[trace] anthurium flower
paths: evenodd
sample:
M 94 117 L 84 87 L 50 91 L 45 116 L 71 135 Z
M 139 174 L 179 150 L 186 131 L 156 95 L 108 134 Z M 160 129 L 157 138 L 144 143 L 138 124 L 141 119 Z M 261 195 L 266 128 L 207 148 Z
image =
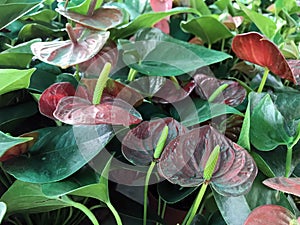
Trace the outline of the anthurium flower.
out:
M 82 27 L 76 28 L 74 31 L 70 24 L 66 24 L 66 29 L 71 40 L 61 41 L 37 42 L 31 45 L 31 49 L 34 55 L 40 60 L 49 64 L 55 65 L 60 67 L 64 69 L 78 64 L 86 61 L 90 59 L 96 55 L 102 48 L 108 39 L 110 34 L 109 32 L 102 31 L 90 30 Z
M 154 12 L 158 12 L 165 11 L 172 9 L 172 0 L 150 0 L 150 5 Z M 166 18 L 160 21 L 153 26 L 161 30 L 165 33 L 168 34 L 170 33 L 170 29 L 168 21 L 169 19 L 169 17 L 166 17 Z
M 299 197 L 300 197 L 300 178 L 292 177 L 293 178 L 281 177 L 276 177 L 272 178 L 269 178 L 263 181 L 263 184 L 273 189 L 281 191 L 287 193 L 295 195 Z
M 162 118 L 150 121 L 145 121 L 140 124 L 136 127 L 130 130 L 126 135 L 122 141 L 122 152 L 125 157 L 131 162 L 136 165 L 144 166 L 148 166 L 153 160 L 153 156 L 156 145 L 158 141 L 165 126 L 168 126 L 168 134 L 166 140 L 166 145 L 173 139 L 179 135 L 183 134 L 187 132 L 187 128 L 186 128 L 178 122 L 172 118 L 168 117 L 166 118 Z
M 300 223 L 300 218 L 297 219 L 294 214 L 287 209 L 281 206 L 275 205 L 264 205 L 256 208 L 252 211 L 244 223 L 244 225 L 299 225 Z
M 158 164 L 158 173 L 172 183 L 187 187 L 199 186 L 204 182 L 209 182 L 214 189 L 219 193 L 226 196 L 238 196 L 247 193 L 250 189 L 257 173 L 257 168 L 254 161 L 248 152 L 238 145 L 227 138 L 212 127 L 207 125 L 202 127 L 194 129 L 187 133 L 180 135 L 171 141 L 165 148 Z M 220 146 L 220 153 L 211 179 L 208 181 L 204 179 L 204 170 L 209 157 L 216 146 Z
M 232 49 L 236 55 L 239 58 L 256 64 L 267 68 L 273 73 L 281 78 L 289 80 L 297 84 L 297 82 L 287 61 L 282 54 L 276 45 L 272 42 L 262 35 L 256 32 L 248 32 L 250 33 L 239 34 L 234 37 L 232 41 Z

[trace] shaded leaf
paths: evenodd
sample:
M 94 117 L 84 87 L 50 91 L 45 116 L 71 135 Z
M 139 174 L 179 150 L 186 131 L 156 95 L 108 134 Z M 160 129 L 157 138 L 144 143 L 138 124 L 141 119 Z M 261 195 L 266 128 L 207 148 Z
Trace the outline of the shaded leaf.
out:
M 24 88 L 28 88 L 30 82 L 30 78 L 34 71 L 35 71 L 35 67 L 31 69 L 26 70 L 6 69 L 0 69 L 0 95 L 16 90 L 22 89 Z
M 70 97 L 65 97 L 60 100 L 53 114 L 55 118 L 67 124 L 76 125 L 85 125 L 106 124 L 110 124 L 127 126 L 140 123 L 142 119 L 139 113 L 130 105 L 124 101 L 120 99 L 112 99 L 111 97 L 106 99 L 97 105 L 93 105 L 89 100 L 74 96 L 68 96 Z
M 71 206 L 58 198 L 49 198 L 43 194 L 41 190 L 40 185 L 36 184 L 28 183 L 17 180 L 13 184 L 2 196 L 1 199 L 7 206 L 7 214 L 22 213 L 34 213 L 47 212 L 53 210 L 59 209 L 64 207 Z
M 195 18 L 186 22 L 182 22 L 181 25 L 184 31 L 191 33 L 200 38 L 204 42 L 210 44 L 212 44 L 220 40 L 232 37 L 233 35 L 228 29 L 227 27 L 220 22 L 215 18 L 210 16 L 201 16 L 203 17 Z
M 134 69 L 143 74 L 155 76 L 175 76 L 190 72 L 198 68 L 215 63 L 219 62 L 231 57 L 231 56 L 225 53 L 213 50 L 211 50 L 201 46 L 191 44 L 168 36 L 158 29 L 152 28 L 154 29 L 143 29 L 136 33 L 135 38 L 135 42 L 131 42 L 127 40 L 121 40 L 120 42 L 121 46 L 124 51 L 123 56 L 123 60 L 130 68 Z
M 206 163 L 215 146 L 219 145 L 221 149 L 220 155 L 210 182 L 213 188 L 219 193 L 226 196 L 238 196 L 246 193 L 249 191 L 257 173 L 257 168 L 254 161 L 247 151 L 246 151 L 210 126 L 204 126 L 179 136 L 169 143 L 162 154 L 161 159 L 158 165 L 158 170 L 160 174 L 172 183 L 187 187 L 198 186 L 204 182 L 203 174 Z
M 56 11 L 65 17 L 77 23 L 87 27 L 91 29 L 102 30 L 107 30 L 111 28 L 115 27 L 123 22 L 123 16 L 122 11 L 115 7 L 111 7 L 105 6 L 95 10 L 91 16 L 87 15 L 83 15 L 63 9 L 64 8 L 57 8 Z
M 298 196 L 300 196 L 300 178 L 293 178 L 279 177 L 275 177 L 273 178 L 269 178 L 263 181 L 263 184 L 273 189 Z
M 17 0 L 9 0 L 11 1 L 6 2 L 8 1 L 1 2 L 0 9 L 0 13 L 1 17 L 0 21 L 0 30 L 12 23 L 19 18 L 32 10 L 38 6 L 42 2 L 44 1 L 40 0 L 21 0 L 23 1 Z
M 239 34 L 234 37 L 232 43 L 232 49 L 236 55 L 240 58 L 267 68 L 276 75 L 284 79 L 288 79 L 296 84 L 297 82 L 288 63 L 278 48 L 274 43 L 270 41 L 260 34 L 255 32 L 248 32 L 250 33 Z
M 202 74 L 198 74 L 194 76 L 194 79 L 197 85 L 195 89 L 197 94 L 204 100 L 208 100 L 210 96 L 214 93 L 214 91 L 222 85 L 224 84 L 228 84 L 228 87 L 217 96 L 217 98 L 212 102 L 217 103 L 223 103 L 227 105 L 235 107 L 239 105 L 245 100 L 247 93 L 245 89 L 237 82 L 228 80 L 220 80 L 214 77 L 209 76 Z
M 75 38 L 78 38 L 77 43 L 73 43 L 71 40 L 63 41 L 59 41 L 43 42 L 35 43 L 31 45 L 31 49 L 34 55 L 39 59 L 44 62 L 54 65 L 59 66 L 64 69 L 69 67 L 86 61 L 90 59 L 97 54 L 104 45 L 109 37 L 109 32 L 98 31 L 92 30 L 85 30 L 81 36 Z M 78 28 L 80 35 L 84 28 Z
M 253 210 L 245 222 L 244 225 L 287 225 L 291 224 L 291 220 L 296 220 L 296 217 L 287 209 L 281 206 L 273 205 L 266 205 L 258 207 L 257 208 Z M 297 221 L 296 224 L 298 224 Z
M 73 126 L 51 127 L 38 130 L 36 131 L 40 137 L 33 146 L 29 149 L 30 157 L 22 157 L 6 161 L 3 165 L 4 169 L 18 179 L 26 182 L 37 183 L 47 183 L 62 180 L 73 174 L 81 168 L 101 151 L 115 134 L 115 132 L 110 125 L 103 125 L 91 126 Z

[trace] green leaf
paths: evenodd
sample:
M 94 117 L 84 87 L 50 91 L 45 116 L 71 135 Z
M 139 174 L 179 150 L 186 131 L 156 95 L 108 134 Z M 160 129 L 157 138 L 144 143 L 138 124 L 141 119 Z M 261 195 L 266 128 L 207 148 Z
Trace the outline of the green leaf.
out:
M 7 208 L 6 204 L 4 202 L 0 202 L 0 223 L 1 223 L 3 219 L 6 212 Z
M 115 134 L 115 132 L 110 125 L 93 125 L 89 126 L 73 126 L 51 127 L 38 130 L 39 138 L 29 151 L 30 156 L 21 158 L 21 157 L 5 162 L 3 166 L 7 172 L 11 174 L 18 179 L 26 182 L 37 183 L 47 183 L 61 180 L 73 174 L 81 168 L 101 151 Z
M 260 98 L 259 94 L 255 95 L 253 93 L 251 105 L 254 106 L 251 114 L 250 123 L 250 140 L 253 145 L 258 149 L 264 151 L 272 150 L 280 145 L 286 145 L 292 142 L 293 138 L 288 135 L 286 129 L 286 123 L 284 118 L 273 102 L 269 94 L 267 94 L 258 102 L 256 102 L 255 98 Z
M 248 103 L 244 118 L 242 127 L 239 138 L 237 143 L 245 149 L 249 151 L 251 149 L 250 142 L 250 101 L 249 99 Z M 249 98 L 251 98 L 251 94 L 250 92 Z
M 148 28 L 139 31 L 136 34 L 134 43 L 127 40 L 121 40 L 120 42 L 121 46 L 124 51 L 123 56 L 123 61 L 131 68 L 143 74 L 157 76 L 175 76 L 190 72 L 204 66 L 219 62 L 231 57 L 231 56 L 225 53 L 218 51 L 208 49 L 202 46 L 195 45 L 175 39 L 165 34 L 161 30 L 154 28 L 152 29 Z
M 224 104 L 209 103 L 206 101 L 200 99 L 196 99 L 192 102 L 191 100 L 186 100 L 182 102 L 178 103 L 174 103 L 174 107 L 175 107 L 177 111 L 177 115 L 179 115 L 181 120 L 181 123 L 185 126 L 189 127 L 200 123 L 221 115 L 228 114 L 234 114 L 243 116 L 243 114 L 234 108 Z
M 41 39 L 35 39 L 28 42 L 23 43 L 8 49 L 0 53 L 0 67 L 6 67 L 23 68 L 27 68 L 32 59 L 33 55 L 31 50 L 30 47 L 33 43 L 41 41 Z
M 74 3 L 79 1 L 70 1 L 70 2 L 67 7 L 68 10 L 84 15 L 87 15 L 89 8 L 90 5 L 93 0 L 86 0 L 79 4 L 79 5 L 76 3 Z M 103 0 L 97 0 L 94 10 L 100 8 L 103 2 Z
M 35 8 L 44 0 L 7 0 L 9 1 L 0 2 L 0 26 L 0 30 L 7 26 L 19 18 Z
M 4 94 L 8 92 L 25 88 L 28 88 L 30 82 L 30 78 L 34 71 L 35 71 L 34 67 L 33 69 L 24 70 L 8 69 L 0 69 L 0 95 Z
M 211 13 L 208 7 L 203 0 L 190 0 L 190 3 L 191 7 L 197 9 L 197 11 L 201 13 L 203 15 L 210 15 Z
M 276 23 L 274 22 L 269 18 L 249 9 L 245 6 L 242 4 L 238 2 L 238 4 L 240 7 L 246 14 L 251 20 L 259 29 L 265 36 L 272 40 L 272 39 L 275 34 L 277 27 Z
M 58 198 L 50 198 L 44 195 L 41 190 L 40 186 L 36 184 L 28 183 L 17 180 L 13 184 L 1 197 L 1 201 L 5 202 L 7 206 L 7 214 L 22 213 L 35 213 L 46 212 L 57 209 L 65 207 L 70 206 L 70 205 L 62 201 Z
M 191 33 L 198 37 L 203 41 L 208 44 L 212 44 L 220 40 L 232 37 L 233 35 L 228 29 L 228 28 L 215 18 L 210 16 L 203 16 L 201 17 L 192 19 L 192 20 L 185 22 L 184 20 L 181 24 L 181 28 L 185 31 L 189 33 Z
M 44 9 L 42 10 L 37 12 L 31 13 L 26 15 L 21 18 L 22 20 L 26 20 L 30 19 L 31 21 L 35 21 L 47 23 L 51 23 L 57 16 L 57 12 L 54 11 L 49 9 Z
M 131 35 L 132 35 L 140 29 L 143 28 L 148 28 L 153 26 L 153 25 L 161 20 L 166 17 L 169 16 L 181 13 L 192 13 L 199 14 L 197 10 L 191 8 L 181 7 L 177 7 L 165 12 L 153 12 L 145 13 L 137 17 L 131 22 L 118 28 L 112 29 L 112 33 L 111 36 L 115 39 L 121 38 L 125 38 Z
M 24 143 L 29 141 L 33 139 L 32 137 L 13 137 L 0 131 L 0 157 L 3 156 L 6 151 L 16 145 Z

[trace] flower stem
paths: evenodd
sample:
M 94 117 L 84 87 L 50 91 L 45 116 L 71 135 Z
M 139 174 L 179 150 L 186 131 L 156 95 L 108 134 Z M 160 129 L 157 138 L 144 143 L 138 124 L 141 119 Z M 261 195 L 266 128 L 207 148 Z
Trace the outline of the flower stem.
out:
M 70 23 L 67 23 L 66 26 L 66 30 L 71 41 L 75 46 L 78 42 L 77 39 L 77 38 L 74 32 L 73 28 Z
M 131 68 L 130 69 L 130 70 L 128 74 L 127 80 L 131 82 L 132 81 L 134 80 L 136 75 L 138 72 L 135 70 Z
M 87 16 L 92 16 L 94 12 L 97 1 L 98 0 L 92 0 L 92 1 L 89 6 L 88 13 L 87 11 Z
M 120 217 L 118 213 L 111 203 L 110 202 L 106 203 L 106 204 L 113 214 L 116 221 L 117 225 L 122 225 L 122 222 Z
M 214 101 L 222 92 L 223 91 L 230 85 L 227 84 L 223 84 L 217 88 L 208 99 L 209 104 L 210 103 Z
M 263 89 L 267 79 L 269 73 L 269 69 L 267 68 L 265 68 L 263 76 L 261 82 L 257 91 L 257 93 L 261 93 Z
M 108 79 L 111 68 L 111 64 L 110 63 L 106 63 L 103 68 L 103 69 L 100 74 L 98 79 L 97 82 L 94 92 L 93 97 L 93 101 L 91 102 L 95 105 L 100 104 L 101 98 Z
M 286 166 L 285 177 L 289 177 L 289 174 L 291 169 L 292 159 L 292 155 L 293 147 L 297 144 L 300 139 L 300 124 L 299 122 L 297 129 L 297 131 L 296 136 L 295 136 L 293 141 L 292 144 L 288 145 L 287 148 L 286 162 Z

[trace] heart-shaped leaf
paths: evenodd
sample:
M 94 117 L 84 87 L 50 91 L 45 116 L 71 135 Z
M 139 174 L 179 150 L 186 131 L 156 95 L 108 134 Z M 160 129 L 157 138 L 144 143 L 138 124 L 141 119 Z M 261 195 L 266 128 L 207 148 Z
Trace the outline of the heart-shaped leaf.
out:
M 210 181 L 213 188 L 219 193 L 226 196 L 237 196 L 245 194 L 249 191 L 257 173 L 257 168 L 254 161 L 247 151 L 243 149 L 210 126 L 204 126 L 179 136 L 169 143 L 162 154 L 161 159 L 158 165 L 158 172 L 164 177 L 172 183 L 187 187 L 198 186 L 204 182 L 203 174 L 206 163 L 214 148 L 218 145 L 220 146 L 220 154 L 212 177 Z
M 114 41 L 108 41 L 104 46 L 99 53 L 97 53 L 94 57 L 87 61 L 79 64 L 79 70 L 85 74 L 85 77 L 89 77 L 89 76 L 93 77 L 98 77 L 102 70 L 104 66 L 107 62 L 111 63 L 112 67 L 112 68 L 117 65 L 119 52 L 116 45 Z
M 242 59 L 259 65 L 267 68 L 273 73 L 284 79 L 290 80 L 296 84 L 297 82 L 288 63 L 276 45 L 265 37 L 260 34 L 256 32 L 248 32 L 250 33 L 239 34 L 234 37 L 232 41 L 232 49 L 237 56 Z
M 299 223 L 294 215 L 287 209 L 281 206 L 275 205 L 265 205 L 258 207 L 251 212 L 244 224 L 245 225 L 284 225 L 299 224 Z M 294 223 L 290 222 L 294 221 Z
M 0 223 L 1 223 L 3 219 L 6 212 L 7 208 L 6 204 L 4 202 L 0 202 Z
M 73 174 L 81 168 L 101 151 L 116 133 L 110 125 L 90 125 L 88 126 L 71 126 L 51 127 L 38 130 L 37 131 L 39 139 L 35 143 L 29 150 L 30 157 L 20 157 L 6 161 L 3 164 L 4 169 L 18 179 L 26 182 L 37 183 L 48 183 L 61 180 Z
M 263 184 L 273 189 L 298 196 L 300 196 L 300 178 L 292 178 L 280 177 L 276 177 L 274 178 L 270 178 L 263 181 Z
M 143 74 L 155 76 L 175 76 L 190 72 L 201 67 L 222 61 L 230 57 L 232 57 L 225 53 L 208 49 L 202 46 L 194 45 L 168 36 L 158 29 L 153 28 L 151 29 L 144 29 L 137 32 L 135 36 L 135 42 L 131 42 L 127 40 L 120 40 L 121 46 L 124 51 L 123 56 L 123 60 L 129 67 L 134 69 Z
M 58 104 L 56 109 L 53 114 L 55 118 L 67 124 L 76 125 L 85 125 L 106 124 L 110 124 L 127 126 L 140 123 L 142 120 L 141 115 L 130 105 L 124 101 L 120 99 L 116 99 L 108 98 L 100 103 L 102 104 L 94 105 L 88 100 L 79 97 L 73 96 L 69 96 L 61 99 Z
M 102 30 L 107 30 L 111 28 L 115 27 L 123 22 L 123 15 L 122 11 L 115 7 L 111 7 L 105 6 L 107 7 L 102 7 L 94 11 L 92 15 L 90 15 L 92 16 L 79 14 L 71 11 L 66 10 L 62 8 L 57 8 L 56 11 L 65 17 L 75 22 L 91 29 Z
M 210 96 L 214 93 L 214 91 L 220 87 L 221 85 L 226 84 L 229 86 L 217 96 L 213 102 L 218 103 L 222 103 L 235 107 L 239 105 L 245 100 L 247 93 L 246 91 L 238 82 L 226 80 L 218 80 L 217 78 L 209 76 L 202 74 L 198 74 L 194 76 L 194 79 L 197 85 L 195 89 L 197 94 L 203 99 L 208 100 Z
M 0 95 L 16 90 L 22 89 L 24 88 L 28 88 L 30 83 L 30 78 L 33 73 L 33 72 L 37 69 L 34 68 L 26 70 L 6 69 L 0 69 Z
M 174 119 L 170 117 L 168 118 L 158 119 L 150 121 L 145 121 L 140 124 L 136 127 L 130 130 L 124 138 L 122 142 L 122 152 L 125 157 L 131 162 L 136 165 L 146 166 L 150 164 L 153 160 L 153 154 L 163 129 L 167 125 L 169 129 L 168 135 L 166 141 L 166 145 L 173 139 L 179 135 L 186 133 L 187 129 Z
M 202 17 L 195 18 L 187 22 L 183 22 L 181 23 L 181 27 L 187 32 L 191 33 L 198 37 L 203 41 L 208 44 L 212 44 L 220 40 L 232 37 L 233 35 L 228 29 L 227 27 L 220 22 L 215 18 L 210 16 L 200 16 Z
M 54 65 L 58 66 L 64 69 L 69 67 L 86 61 L 90 59 L 96 55 L 105 44 L 109 37 L 109 32 L 100 31 L 92 30 L 88 30 L 81 27 L 76 30 L 77 37 L 72 37 L 77 40 L 60 41 L 42 42 L 35 43 L 31 45 L 31 49 L 34 55 L 39 59 L 44 62 Z M 78 34 L 82 35 L 78 38 Z

